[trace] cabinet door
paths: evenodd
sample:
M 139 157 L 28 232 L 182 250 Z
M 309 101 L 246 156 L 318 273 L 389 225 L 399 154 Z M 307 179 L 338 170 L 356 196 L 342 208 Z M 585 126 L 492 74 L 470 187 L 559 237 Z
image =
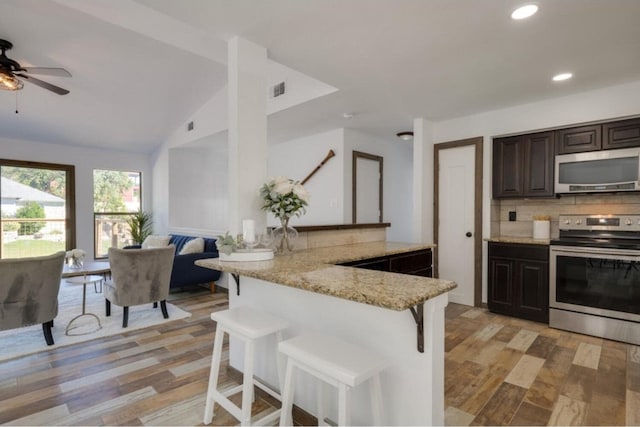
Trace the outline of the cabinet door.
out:
M 503 258 L 489 256 L 488 298 L 488 307 L 490 311 L 503 314 L 512 314 L 512 294 L 514 274 L 514 261 Z
M 554 196 L 553 184 L 554 166 L 554 141 L 552 132 L 544 132 L 524 136 L 524 197 L 531 197 Z
M 548 275 L 548 262 L 528 260 L 520 260 L 516 262 L 516 274 L 514 282 L 513 309 L 513 313 L 515 316 L 531 320 L 548 323 L 549 280 Z
M 602 125 L 590 125 L 588 126 L 584 126 L 566 129 L 562 129 L 555 132 L 556 136 L 556 150 L 557 154 L 563 154 L 583 152 L 600 150 L 602 147 Z
M 523 137 L 519 137 L 497 138 L 493 140 L 493 198 L 496 199 L 523 196 L 523 172 L 522 168 L 523 158 Z
M 632 147 L 640 146 L 640 119 L 632 119 L 626 120 L 603 124 L 603 149 L 610 149 Z

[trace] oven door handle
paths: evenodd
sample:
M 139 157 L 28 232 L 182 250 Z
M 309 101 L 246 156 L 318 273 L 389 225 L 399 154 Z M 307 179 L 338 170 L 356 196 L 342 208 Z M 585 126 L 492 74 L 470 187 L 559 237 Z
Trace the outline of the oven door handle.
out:
M 635 261 L 640 261 L 640 251 L 635 250 L 621 249 L 602 248 L 591 246 L 587 247 L 577 246 L 558 246 L 552 245 L 550 248 L 550 255 L 578 255 L 580 254 L 589 255 L 589 257 L 594 257 L 603 256 L 607 258 L 618 257 L 624 257 L 624 259 Z

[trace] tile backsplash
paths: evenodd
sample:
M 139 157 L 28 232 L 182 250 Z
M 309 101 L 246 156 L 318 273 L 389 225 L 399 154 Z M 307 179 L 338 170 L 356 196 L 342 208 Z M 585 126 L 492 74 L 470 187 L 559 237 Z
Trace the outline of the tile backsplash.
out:
M 551 199 L 514 199 L 492 200 L 491 211 L 491 237 L 507 236 L 528 237 L 533 236 L 533 215 L 549 215 L 551 219 L 551 238 L 557 237 L 559 233 L 558 226 L 558 218 L 560 214 L 640 214 L 640 194 L 634 193 L 626 194 L 608 194 L 563 196 Z M 509 221 L 509 211 L 516 211 L 516 221 Z

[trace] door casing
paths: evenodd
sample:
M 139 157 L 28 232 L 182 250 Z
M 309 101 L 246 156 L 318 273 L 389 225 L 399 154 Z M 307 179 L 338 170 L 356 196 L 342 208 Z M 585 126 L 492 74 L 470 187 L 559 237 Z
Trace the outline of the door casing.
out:
M 439 160 L 440 150 L 462 147 L 471 145 L 475 145 L 475 188 L 474 207 L 475 211 L 473 236 L 474 240 L 474 306 L 478 307 L 482 306 L 482 208 L 483 152 L 483 137 L 476 137 L 467 139 L 434 144 L 434 228 L 433 233 L 436 246 L 434 249 L 434 277 L 438 277 L 438 269 L 437 271 L 439 252 L 438 253 L 439 227 Z

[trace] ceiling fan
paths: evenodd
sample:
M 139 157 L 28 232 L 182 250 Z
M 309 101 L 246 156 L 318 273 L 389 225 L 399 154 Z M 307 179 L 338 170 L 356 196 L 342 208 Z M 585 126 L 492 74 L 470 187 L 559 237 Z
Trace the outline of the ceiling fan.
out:
M 16 91 L 23 88 L 23 84 L 22 80 L 41 87 L 60 95 L 67 95 L 69 91 L 58 86 L 49 83 L 31 76 L 30 74 L 37 74 L 62 77 L 71 77 L 71 74 L 66 70 L 62 68 L 44 67 L 22 67 L 18 62 L 7 57 L 5 51 L 9 50 L 14 46 L 11 42 L 0 39 L 0 90 Z

